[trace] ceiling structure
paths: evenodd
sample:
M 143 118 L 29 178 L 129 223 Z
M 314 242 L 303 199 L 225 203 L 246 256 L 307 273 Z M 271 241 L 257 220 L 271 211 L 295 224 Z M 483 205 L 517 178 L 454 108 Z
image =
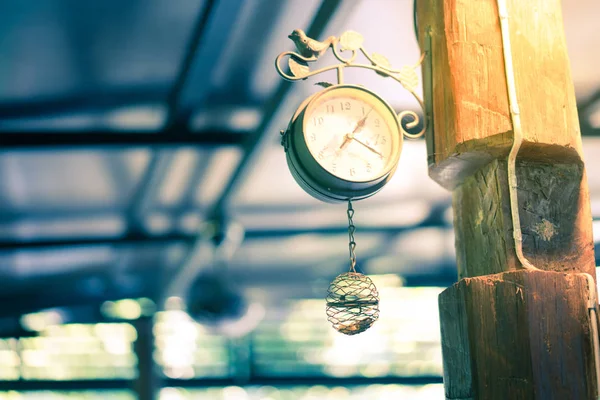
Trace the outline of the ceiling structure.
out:
M 104 0 L 96 3 L 73 0 L 10 0 L 0 3 L 0 273 L 0 399 L 5 391 L 104 389 L 113 392 L 79 393 L 90 398 L 135 398 L 129 387 L 136 374 L 133 319 L 117 312 L 126 305 L 155 304 L 199 273 L 213 269 L 215 253 L 205 233 L 218 222 L 243 241 L 233 243 L 226 270 L 263 319 L 250 337 L 229 340 L 170 311 L 156 314 L 157 362 L 163 371 L 163 398 L 325 398 L 434 398 L 443 394 L 437 294 L 456 280 L 451 195 L 428 178 L 424 140 L 405 141 L 399 166 L 391 182 L 373 198 L 354 203 L 358 268 L 374 277 L 382 298 L 380 322 L 367 332 L 352 339 L 335 333 L 325 321 L 323 300 L 329 281 L 348 268 L 348 231 L 345 205 L 323 204 L 301 191 L 288 171 L 279 133 L 302 100 L 319 89 L 314 82 L 336 78 L 327 75 L 295 83 L 283 82 L 274 69 L 275 56 L 293 47 L 286 35 L 300 27 L 317 39 L 355 29 L 364 36 L 366 49 L 386 55 L 394 68 L 415 63 L 420 54 L 413 30 L 412 0 Z M 580 117 L 594 219 L 600 216 L 600 118 L 600 74 L 597 69 L 600 38 L 594 31 L 600 8 L 596 0 L 583 0 L 562 5 Z M 348 70 L 345 80 L 370 87 L 396 108 L 419 111 L 413 99 L 398 84 L 368 71 Z M 600 242 L 600 222 L 594 222 L 596 242 Z
M 362 33 L 368 50 L 385 54 L 394 66 L 413 64 L 420 56 L 413 29 L 412 1 L 386 0 L 371 1 L 311 0 L 278 1 L 256 0 L 146 0 L 87 2 L 72 0 L 14 1 L 0 4 L 0 165 L 0 305 L 0 315 L 13 315 L 48 307 L 78 305 L 128 297 L 160 298 L 165 280 L 174 274 L 189 255 L 204 224 L 216 218 L 241 225 L 246 235 L 228 268 L 236 282 L 258 300 L 271 305 L 287 298 L 323 297 L 328 280 L 347 269 L 347 225 L 345 205 L 326 205 L 311 198 L 297 186 L 287 169 L 278 134 L 302 99 L 318 90 L 315 81 L 283 82 L 272 65 L 278 53 L 293 48 L 287 35 L 297 27 L 320 39 L 351 29 Z M 405 143 L 398 170 L 390 183 L 375 197 L 355 203 L 359 267 L 369 274 L 399 274 L 407 285 L 450 285 L 456 278 L 450 195 L 427 177 L 425 142 L 418 140 Z M 564 3 L 565 25 L 580 113 L 594 217 L 600 217 L 600 176 L 594 174 L 600 160 L 600 83 L 595 48 L 600 48 L 600 37 L 594 34 L 594 22 L 600 19 L 600 4 L 591 0 Z M 366 85 L 387 99 L 397 109 L 416 109 L 417 104 L 398 85 L 369 71 L 348 72 L 346 80 Z

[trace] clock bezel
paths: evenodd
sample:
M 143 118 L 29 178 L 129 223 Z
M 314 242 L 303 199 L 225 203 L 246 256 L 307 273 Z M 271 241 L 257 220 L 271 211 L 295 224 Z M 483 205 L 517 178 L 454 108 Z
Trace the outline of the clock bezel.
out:
M 302 123 L 302 128 L 304 136 L 304 141 L 312 156 L 320 166 L 336 178 L 356 183 L 365 183 L 372 182 L 379 179 L 392 170 L 397 161 L 395 156 L 401 152 L 402 143 L 399 125 L 395 111 L 382 99 L 374 93 L 359 86 L 360 91 L 357 95 L 357 86 L 351 85 L 336 85 L 333 90 L 325 90 L 319 93 L 306 106 L 303 114 Z M 367 121 L 377 118 L 376 113 L 389 130 L 391 151 L 384 165 L 384 169 L 379 171 L 370 179 L 357 179 L 345 178 L 336 173 L 331 171 L 317 159 L 316 153 L 309 143 L 309 132 L 312 126 L 311 120 L 316 112 L 323 104 L 332 100 L 338 101 L 340 99 L 353 99 L 363 103 L 372 107 L 375 114 L 372 114 Z M 362 131 L 358 131 L 357 138 L 359 137 Z M 333 95 L 332 92 L 338 92 L 342 93 Z M 332 114 L 342 113 L 339 111 Z
M 287 159 L 290 170 L 297 183 L 308 193 L 320 200 L 327 202 L 342 202 L 351 199 L 363 199 L 371 196 L 379 191 L 391 178 L 397 167 L 403 144 L 403 135 L 401 134 L 400 123 L 393 108 L 384 100 L 374 92 L 357 85 L 344 84 L 331 86 L 307 98 L 299 107 L 290 122 L 287 132 Z M 305 117 L 307 110 L 311 110 L 311 105 L 315 105 L 321 97 L 333 91 L 342 89 L 348 89 L 360 91 L 380 102 L 379 110 L 385 110 L 391 114 L 389 120 L 394 122 L 390 128 L 394 130 L 391 135 L 396 137 L 396 142 L 390 155 L 392 161 L 386 169 L 378 177 L 368 181 L 351 181 L 332 174 L 321 165 L 312 154 L 306 141 Z

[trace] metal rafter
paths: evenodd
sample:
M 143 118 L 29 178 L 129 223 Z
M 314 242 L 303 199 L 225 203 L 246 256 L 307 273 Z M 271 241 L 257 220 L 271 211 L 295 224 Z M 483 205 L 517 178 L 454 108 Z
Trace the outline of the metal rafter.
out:
M 4 251 L 69 247 L 78 246 L 89 246 L 102 245 L 123 246 L 161 244 L 167 245 L 174 242 L 193 243 L 197 238 L 197 234 L 180 233 L 154 234 L 146 232 L 137 232 L 118 237 L 111 236 L 105 237 L 93 237 L 89 238 L 79 237 L 29 241 L 25 242 L 19 240 L 5 239 L 0 239 L 0 251 Z M 245 231 L 245 239 L 260 239 L 283 238 L 309 234 L 320 235 L 348 235 L 348 226 L 334 226 L 336 227 L 296 228 Z M 444 223 L 426 219 L 423 224 L 405 226 L 391 227 L 360 227 L 360 232 L 366 234 L 399 234 L 425 227 L 431 227 L 448 228 Z
M 351 386 L 381 384 L 414 385 L 442 384 L 442 376 L 372 377 L 360 377 L 342 378 L 322 376 L 300 376 L 287 377 L 265 376 L 252 376 L 244 385 L 268 385 L 272 386 L 309 385 Z M 4 381 L 0 382 L 0 390 L 32 391 L 39 390 L 115 390 L 131 388 L 131 381 L 124 379 L 114 379 L 112 380 L 82 380 L 68 381 L 34 380 Z M 232 378 L 215 378 L 175 379 L 167 378 L 162 381 L 164 387 L 204 388 L 211 387 L 223 387 L 240 384 Z
M 40 100 L 14 101 L 10 103 L 0 103 L 0 120 L 18 120 L 35 119 L 41 116 L 70 115 L 79 112 L 84 113 L 111 110 L 138 104 L 149 105 L 160 105 L 165 101 L 164 87 L 160 86 L 141 88 L 135 90 L 127 89 L 115 89 L 108 92 L 100 91 L 96 93 L 86 93 L 56 98 L 44 98 Z
M 167 100 L 167 119 L 165 125 L 166 134 L 175 132 L 186 125 L 179 122 L 179 115 L 180 109 L 179 105 L 181 94 L 189 77 L 189 72 L 194 61 L 209 20 L 215 7 L 216 0 L 207 0 L 199 14 L 198 19 L 194 27 L 176 78 Z M 156 150 L 152 155 L 138 187 L 131 201 L 128 212 L 130 216 L 128 225 L 130 230 L 135 232 L 144 230 L 141 226 L 144 214 L 154 203 L 158 193 L 162 187 L 162 182 L 170 168 L 174 157 L 174 153 Z
M 186 128 L 180 127 L 176 129 L 163 131 L 158 133 L 133 131 L 122 132 L 105 130 L 101 131 L 71 132 L 36 132 L 30 131 L 8 132 L 0 132 L 0 152 L 20 150 L 29 150 L 84 149 L 101 150 L 108 149 L 127 150 L 144 147 L 155 148 L 198 147 L 207 148 L 227 146 L 238 146 L 242 144 L 248 132 L 238 132 L 215 130 L 192 132 Z
M 580 123 L 580 127 L 582 136 L 600 136 L 600 128 L 595 127 L 591 125 L 590 120 L 590 115 L 593 111 L 593 108 L 598 106 L 600 102 L 600 88 L 591 96 L 585 101 L 578 105 L 578 112 Z
M 90 311 L 99 310 L 104 301 L 114 301 L 126 298 L 160 298 L 161 294 L 159 289 L 165 281 L 152 268 L 136 271 L 134 275 L 136 281 L 144 284 L 126 290 L 115 285 L 111 277 L 101 275 L 102 266 L 97 266 L 94 277 L 103 288 L 95 293 L 82 292 L 82 284 L 88 275 L 81 272 L 75 276 L 39 278 L 29 284 L 26 293 L 18 294 L 6 294 L 0 297 L 0 318 L 11 318 L 43 309 L 58 308 L 68 308 L 69 315 L 75 308 L 85 306 Z M 314 288 L 326 285 L 322 279 L 333 278 L 339 271 L 316 273 L 302 268 L 285 268 L 285 273 L 274 274 L 275 267 L 268 269 L 250 272 L 243 269 L 235 269 L 236 282 L 246 288 L 259 288 L 269 295 L 268 304 L 277 304 L 283 299 L 298 299 L 315 297 Z M 428 272 L 413 272 L 402 276 L 405 287 L 426 286 L 448 287 L 456 281 L 456 267 L 453 261 L 448 261 L 434 273 Z M 103 321 L 101 314 L 83 314 L 81 308 L 78 313 L 69 323 Z M 306 282 L 303 287 L 285 286 L 291 282 Z M 5 286 L 14 284 L 5 281 Z
M 291 87 L 290 82 L 282 81 L 275 92 L 267 102 L 264 108 L 263 118 L 258 126 L 248 137 L 243 147 L 243 155 L 217 200 L 209 207 L 208 218 L 218 229 L 226 229 L 227 221 L 226 210 L 230 197 L 242 180 L 246 171 L 258 154 L 268 141 L 267 129 L 270 125 L 280 105 L 285 99 Z M 166 285 L 169 295 L 183 295 L 190 288 L 185 286 L 190 282 L 192 276 L 208 266 L 211 260 L 204 257 L 205 246 L 210 232 L 199 232 L 195 242 L 191 245 L 188 253 L 179 266 L 173 269 L 170 280 Z M 310 25 L 308 32 L 312 37 L 319 37 L 331 18 L 342 4 L 342 0 L 323 0 Z
M 248 137 L 243 147 L 243 155 L 237 167 L 232 174 L 229 180 L 225 186 L 220 196 L 213 205 L 209 213 L 209 217 L 217 219 L 221 219 L 225 213 L 227 205 L 229 200 L 240 184 L 251 163 L 256 159 L 257 155 L 265 144 L 265 140 L 268 136 L 267 129 L 271 123 L 281 103 L 284 102 L 291 88 L 291 82 L 285 81 L 281 81 L 276 90 L 264 107 L 264 113 L 261 122 L 256 129 Z M 314 38 L 318 38 L 323 32 L 331 18 L 338 10 L 342 4 L 342 0 L 323 0 L 312 21 L 307 31 L 307 35 Z

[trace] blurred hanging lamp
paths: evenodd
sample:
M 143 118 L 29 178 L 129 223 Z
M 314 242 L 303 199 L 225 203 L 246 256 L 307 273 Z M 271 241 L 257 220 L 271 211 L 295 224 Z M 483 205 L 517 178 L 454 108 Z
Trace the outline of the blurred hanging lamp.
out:
M 212 331 L 230 337 L 240 337 L 252 331 L 264 317 L 264 309 L 262 305 L 248 301 L 242 290 L 233 283 L 228 268 L 232 258 L 244 239 L 244 230 L 239 224 L 221 221 L 214 221 L 203 224 L 196 241 L 176 272 L 167 283 L 164 293 L 164 309 L 186 311 L 190 318 Z
M 211 330 L 230 337 L 238 337 L 247 334 L 256 327 L 264 315 L 264 308 L 259 304 L 249 302 L 240 288 L 234 284 L 228 271 L 228 267 L 234 254 L 242 243 L 244 235 L 243 229 L 239 225 L 230 223 L 226 227 L 221 224 L 212 237 L 213 246 L 213 259 L 210 267 L 198 275 L 190 285 L 185 297 L 188 314 L 199 323 Z

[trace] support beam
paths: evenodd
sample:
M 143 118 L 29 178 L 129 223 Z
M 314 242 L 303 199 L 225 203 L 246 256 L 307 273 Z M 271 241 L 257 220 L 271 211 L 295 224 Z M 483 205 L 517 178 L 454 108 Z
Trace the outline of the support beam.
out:
M 593 288 L 588 287 L 588 281 L 583 274 L 569 274 L 540 271 L 516 271 L 464 279 L 442 293 L 439 297 L 446 399 L 596 399 L 596 383 L 593 347 L 590 339 L 587 297 Z
M 142 232 L 145 215 L 149 212 L 159 196 L 163 186 L 163 182 L 168 174 L 175 159 L 175 153 L 168 151 L 155 151 L 151 153 L 150 160 L 129 203 L 128 212 L 128 232 L 133 233 Z M 180 98 L 190 75 L 190 71 L 194 61 L 215 6 L 215 0 L 207 0 L 198 16 L 189 40 L 177 74 L 167 99 L 167 116 L 164 129 L 172 134 L 178 131 L 181 110 L 180 103 Z
M 591 96 L 583 102 L 578 105 L 579 109 L 580 123 L 582 135 L 587 136 L 600 136 L 600 126 L 597 126 L 597 124 L 592 125 L 592 115 L 598 112 L 598 108 L 600 105 L 600 88 Z
M 554 163 L 522 158 L 517 164 L 518 193 L 524 255 L 538 268 L 553 271 L 585 272 L 595 276 L 595 265 L 589 201 L 583 166 L 580 162 L 570 163 L 558 160 Z M 460 278 L 483 275 L 517 269 L 520 265 L 515 255 L 508 188 L 507 165 L 505 160 L 494 160 L 479 169 L 454 190 L 453 202 L 457 240 L 457 258 Z
M 137 358 L 137 363 L 138 375 L 134 382 L 133 387 L 137 395 L 138 400 L 157 400 L 159 396 L 159 392 L 161 384 L 159 377 L 158 367 L 154 359 L 155 343 L 153 331 L 153 317 L 142 317 L 134 322 L 137 334 L 137 338 L 134 344 L 134 351 Z
M 72 247 L 109 245 L 114 246 L 125 246 L 148 245 L 156 246 L 165 245 L 176 242 L 183 242 L 190 243 L 195 239 L 195 235 L 179 233 L 173 233 L 161 235 L 157 235 L 144 232 L 139 232 L 117 237 L 113 236 L 78 237 L 70 237 L 64 238 L 35 240 L 21 241 L 23 240 L 4 239 L 0 240 L 0 251 L 31 250 Z
M 138 232 L 119 237 L 111 236 L 77 237 L 64 237 L 55 239 L 27 240 L 0 239 L 0 251 L 27 250 L 84 246 L 107 245 L 115 246 L 158 245 L 167 245 L 174 242 L 191 243 L 197 238 L 197 234 L 174 232 L 166 234 L 153 234 L 146 232 Z M 286 238 L 309 234 L 326 236 L 347 234 L 348 227 L 342 226 L 330 226 L 332 227 L 298 228 L 290 227 L 283 229 L 256 230 L 246 231 L 244 236 L 246 240 L 261 239 Z M 442 229 L 449 229 L 442 221 L 426 221 L 416 226 L 379 227 L 375 226 L 368 227 L 360 226 L 360 232 L 367 234 L 379 234 L 396 235 L 406 233 L 421 228 L 434 227 Z
M 318 377 L 307 376 L 285 377 L 268 376 L 262 377 L 258 376 L 252 378 L 246 385 L 251 386 L 313 386 L 317 385 L 336 386 L 383 385 L 411 385 L 418 386 L 443 383 L 441 377 L 437 376 L 400 377 L 395 376 L 379 378 L 381 377 L 328 377 L 324 376 Z M 90 380 L 62 381 L 37 380 L 0 381 L 0 391 L 7 391 L 13 390 L 18 392 L 47 390 L 58 391 L 103 390 L 121 390 L 130 388 L 130 381 L 125 379 L 103 380 Z M 235 380 L 228 378 L 210 378 L 176 379 L 167 378 L 163 380 L 164 387 L 199 388 L 221 388 L 236 385 Z
M 229 202 L 258 156 L 261 152 L 270 142 L 268 129 L 272 122 L 280 105 L 286 98 L 291 88 L 291 82 L 282 81 L 266 103 L 260 124 L 247 138 L 243 146 L 243 151 L 241 159 L 218 197 L 211 205 L 207 213 L 208 219 L 218 225 L 227 224 Z M 355 7 L 355 2 L 344 3 L 340 0 L 322 0 L 320 5 L 307 30 L 307 34 L 311 37 L 319 37 L 330 24 L 333 16 L 340 18 L 340 14 L 345 15 L 351 8 Z M 204 239 L 200 237 L 195 245 L 190 247 L 190 253 L 185 257 L 180 266 L 174 269 L 171 275 L 171 281 L 166 287 L 178 288 L 177 281 L 190 280 L 194 273 L 197 274 L 208 266 L 207 262 L 196 262 L 195 265 L 189 262 L 196 257 L 203 244 Z
M 286 98 L 292 87 L 292 82 L 286 81 L 281 81 L 274 93 L 267 102 L 264 108 L 264 113 L 261 122 L 254 132 L 249 135 L 244 145 L 242 158 L 224 188 L 219 198 L 215 201 L 209 214 L 213 218 L 217 220 L 223 218 L 230 200 L 232 196 L 248 173 L 251 166 L 263 149 L 271 141 L 267 140 L 272 132 L 267 131 L 281 104 Z M 337 14 L 336 18 L 341 19 L 340 15 L 344 16 L 348 15 L 350 10 L 356 6 L 355 2 L 343 2 L 340 0 L 323 0 L 313 19 L 307 30 L 307 36 L 314 38 L 318 38 L 322 36 L 326 28 L 330 28 L 332 17 Z
M 597 384 L 592 349 L 592 322 L 588 308 L 595 306 L 595 285 L 586 278 L 595 279 L 595 261 L 588 190 L 584 166 L 577 110 L 564 37 L 560 2 L 556 0 L 419 0 L 416 5 L 420 47 L 429 53 L 424 64 L 424 77 L 431 70 L 433 80 L 424 86 L 433 88 L 426 101 L 431 104 L 433 133 L 428 156 L 430 177 L 453 192 L 458 274 L 461 280 L 441 294 L 439 300 L 445 375 L 446 399 L 525 399 L 596 398 Z M 520 133 L 523 139 L 516 163 L 517 203 L 511 200 L 507 157 Z M 526 261 L 517 257 L 512 212 L 514 206 L 519 217 L 524 257 L 540 270 L 521 268 Z M 509 29 L 503 33 L 500 21 L 501 13 Z M 509 99 L 509 88 L 516 98 Z
M 109 91 L 99 90 L 92 92 L 86 92 L 60 97 L 54 95 L 40 98 L 21 100 L 12 99 L 8 102 L 0 102 L 0 121 L 4 122 L 18 120 L 35 119 L 41 116 L 62 115 L 78 113 L 94 112 L 117 109 L 134 105 L 158 105 L 165 102 L 165 89 L 161 86 L 144 87 L 132 89 L 131 87 L 123 88 L 113 88 Z
M 52 151 L 61 150 L 103 150 L 107 149 L 126 150 L 145 147 L 154 148 L 190 147 L 215 148 L 225 146 L 240 146 L 247 137 L 247 132 L 204 131 L 198 132 L 191 132 L 184 129 L 179 129 L 175 131 L 164 131 L 159 133 L 137 132 L 129 131 L 125 132 L 109 131 L 62 132 L 58 133 L 48 132 L 0 132 L 0 152 L 24 150 L 48 150 Z

